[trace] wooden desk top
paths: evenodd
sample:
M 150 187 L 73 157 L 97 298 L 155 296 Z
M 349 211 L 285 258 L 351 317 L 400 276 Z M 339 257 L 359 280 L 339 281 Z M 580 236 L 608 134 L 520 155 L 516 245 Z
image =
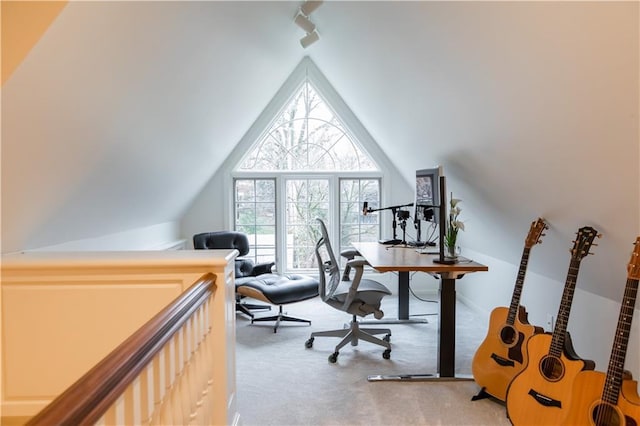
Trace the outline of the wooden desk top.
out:
M 362 242 L 352 244 L 375 270 L 380 272 L 401 271 L 418 271 L 436 273 L 440 274 L 445 273 L 464 273 L 471 272 L 488 271 L 488 267 L 473 261 L 464 259 L 460 262 L 452 265 L 435 263 L 432 261 L 438 259 L 438 255 L 425 254 L 421 254 L 417 252 L 415 247 L 388 246 L 380 244 L 376 242 Z

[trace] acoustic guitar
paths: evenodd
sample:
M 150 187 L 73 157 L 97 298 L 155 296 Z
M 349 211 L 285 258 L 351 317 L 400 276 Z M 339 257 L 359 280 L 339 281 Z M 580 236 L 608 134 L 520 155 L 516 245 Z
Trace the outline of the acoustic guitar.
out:
M 567 327 L 572 301 L 581 260 L 588 255 L 594 239 L 599 236 L 593 227 L 584 227 L 579 229 L 574 246 L 571 251 L 571 258 L 567 277 L 553 333 L 537 333 L 528 340 L 527 349 L 529 362 L 522 372 L 515 376 L 508 388 L 506 397 L 507 415 L 514 425 L 549 425 L 556 424 L 566 416 L 566 404 L 570 401 L 574 381 L 578 373 L 583 370 L 594 370 L 595 364 L 592 360 L 581 360 L 574 351 Z
M 572 398 L 567 415 L 562 424 L 567 425 L 623 426 L 637 425 L 640 421 L 640 397 L 637 392 L 637 382 L 632 379 L 631 374 L 623 370 L 634 311 L 640 275 L 640 264 L 638 260 L 640 253 L 640 236 L 635 241 L 635 247 L 627 268 L 628 276 L 621 306 L 608 368 L 606 373 L 595 371 L 583 371 L 577 374 L 573 387 Z
M 531 226 L 525 242 L 519 269 L 516 280 L 510 305 L 509 307 L 496 307 L 491 313 L 487 335 L 476 351 L 472 363 L 472 373 L 476 382 L 481 388 L 480 393 L 471 399 L 475 400 L 489 395 L 505 402 L 507 388 L 514 377 L 524 369 L 527 364 L 526 344 L 532 335 L 544 332 L 542 328 L 529 324 L 526 309 L 520 305 L 520 301 L 531 248 L 535 245 L 541 243 L 541 238 L 548 227 L 543 218 L 538 218 Z

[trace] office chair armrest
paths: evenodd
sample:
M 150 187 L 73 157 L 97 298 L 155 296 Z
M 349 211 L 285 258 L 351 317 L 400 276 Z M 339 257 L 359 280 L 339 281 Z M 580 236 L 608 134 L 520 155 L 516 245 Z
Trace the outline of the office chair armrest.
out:
M 349 260 L 346 265 L 355 269 L 358 268 L 362 268 L 365 266 L 369 266 L 370 264 L 363 258 L 359 259 L 355 259 Z
M 348 260 L 353 260 L 356 256 L 360 256 L 360 255 L 359 251 L 354 248 L 350 247 L 350 248 L 343 249 L 341 252 L 341 256 L 347 259 Z M 342 277 L 342 281 L 349 281 L 350 277 L 351 267 L 347 264 L 344 269 Z
M 345 257 L 348 261 L 344 269 L 342 277 L 342 281 L 350 281 L 350 274 L 352 266 L 349 262 L 354 261 L 355 256 L 360 256 L 360 252 L 352 248 L 348 248 L 341 251 L 341 256 Z
M 255 264 L 252 273 L 255 276 L 267 273 L 272 273 L 272 268 L 275 264 L 275 262 L 264 262 L 266 263 L 261 263 Z
M 346 258 L 349 260 L 354 259 L 355 257 L 360 255 L 359 251 L 354 248 L 347 248 L 341 251 L 341 256 Z
M 347 267 L 351 267 L 355 270 L 355 274 L 354 278 L 351 282 L 348 294 L 343 305 L 343 309 L 346 310 L 355 298 L 361 280 L 364 272 L 364 266 L 369 265 L 369 263 L 364 259 L 354 259 L 347 262 Z

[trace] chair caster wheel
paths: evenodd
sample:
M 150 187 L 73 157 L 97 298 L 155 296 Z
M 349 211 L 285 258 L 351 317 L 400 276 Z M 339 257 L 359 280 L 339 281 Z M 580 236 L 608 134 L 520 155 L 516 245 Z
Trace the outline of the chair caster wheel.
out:
M 313 344 L 314 338 L 312 337 L 305 342 L 305 347 L 308 348 L 312 348 L 313 346 Z
M 383 340 L 387 342 L 391 342 L 390 341 L 391 334 L 388 334 L 384 336 Z
M 391 350 L 389 349 L 388 349 L 383 352 L 383 358 L 386 359 L 390 359 Z
M 335 352 L 329 356 L 328 359 L 330 363 L 336 363 L 338 355 L 338 352 Z

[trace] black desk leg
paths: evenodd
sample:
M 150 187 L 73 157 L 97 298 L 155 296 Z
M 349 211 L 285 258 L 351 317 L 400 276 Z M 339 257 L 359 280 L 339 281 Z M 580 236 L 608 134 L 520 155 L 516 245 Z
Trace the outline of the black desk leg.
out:
M 417 323 L 426 324 L 428 323 L 427 319 L 421 318 L 410 318 L 409 307 L 410 289 L 409 285 L 410 279 L 410 273 L 407 271 L 398 271 L 398 314 L 397 319 L 388 319 L 384 318 L 381 320 L 364 320 L 359 323 L 364 324 L 400 324 Z
M 440 306 L 438 334 L 439 335 L 437 361 L 437 374 L 413 374 L 391 375 L 372 375 L 368 376 L 368 381 L 372 382 L 381 381 L 444 381 L 473 380 L 472 376 L 468 375 L 455 375 L 455 332 L 456 310 L 456 293 L 455 286 L 456 280 L 451 278 L 441 278 L 440 291 Z
M 438 372 L 440 377 L 455 377 L 455 342 L 456 300 L 455 279 L 442 278 L 440 285 L 440 308 L 438 362 Z
M 403 320 L 409 320 L 409 271 L 400 271 L 398 278 L 398 319 Z

